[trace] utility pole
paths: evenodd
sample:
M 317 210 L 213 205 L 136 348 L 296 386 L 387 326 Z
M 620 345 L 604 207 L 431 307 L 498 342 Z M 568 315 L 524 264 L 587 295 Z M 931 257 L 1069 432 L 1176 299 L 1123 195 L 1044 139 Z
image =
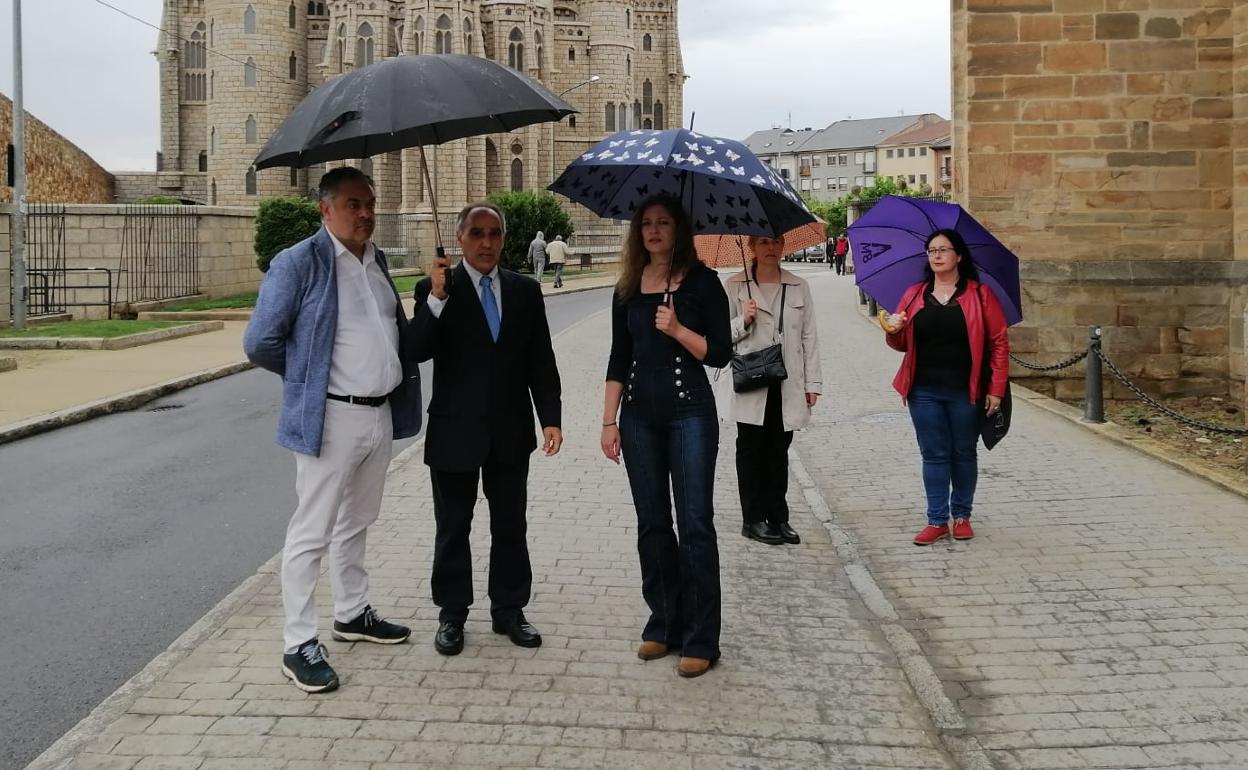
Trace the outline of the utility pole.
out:
M 13 34 L 14 74 L 12 131 L 14 148 L 12 173 L 14 178 L 13 197 L 15 212 L 11 219 L 12 301 L 12 319 L 14 329 L 25 329 L 27 312 L 27 282 L 25 266 L 25 231 L 26 217 L 25 186 L 24 119 L 22 51 L 21 0 L 13 0 Z

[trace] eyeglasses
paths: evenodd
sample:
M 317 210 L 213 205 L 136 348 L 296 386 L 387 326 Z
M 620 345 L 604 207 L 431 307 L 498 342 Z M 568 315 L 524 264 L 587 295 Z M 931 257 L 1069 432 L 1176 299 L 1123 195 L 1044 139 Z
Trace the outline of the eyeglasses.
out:
M 936 256 L 949 253 L 952 253 L 956 251 L 953 247 L 934 247 L 926 249 L 926 253 L 930 256 Z

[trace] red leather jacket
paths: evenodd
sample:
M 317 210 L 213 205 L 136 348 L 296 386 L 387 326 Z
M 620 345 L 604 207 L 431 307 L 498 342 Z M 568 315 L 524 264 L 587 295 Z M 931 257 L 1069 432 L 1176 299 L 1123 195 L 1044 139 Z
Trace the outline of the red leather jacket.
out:
M 970 401 L 975 404 L 980 398 L 980 380 L 985 348 L 985 328 L 989 339 L 991 375 L 989 394 L 1003 398 L 1008 380 L 1009 354 L 1008 327 L 1003 311 L 993 291 L 974 280 L 968 280 L 966 290 L 957 298 L 966 320 L 972 362 L 969 386 Z M 895 313 L 906 312 L 908 321 L 900 332 L 886 335 L 887 345 L 905 354 L 893 384 L 905 402 L 913 384 L 917 363 L 912 319 L 924 307 L 927 282 L 921 282 L 909 288 L 903 296 Z

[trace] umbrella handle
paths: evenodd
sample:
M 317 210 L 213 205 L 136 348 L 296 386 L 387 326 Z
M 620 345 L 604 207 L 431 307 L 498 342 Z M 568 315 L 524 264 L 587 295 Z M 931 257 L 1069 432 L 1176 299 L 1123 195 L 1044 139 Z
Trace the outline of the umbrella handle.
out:
M 440 232 L 440 219 L 437 208 L 437 197 L 433 187 L 428 168 L 424 147 L 422 144 L 419 148 L 421 168 L 432 209 L 435 234 L 436 253 L 436 259 L 440 261 L 447 256 Z M 445 272 L 446 285 L 449 291 L 454 276 L 448 268 L 443 268 Z

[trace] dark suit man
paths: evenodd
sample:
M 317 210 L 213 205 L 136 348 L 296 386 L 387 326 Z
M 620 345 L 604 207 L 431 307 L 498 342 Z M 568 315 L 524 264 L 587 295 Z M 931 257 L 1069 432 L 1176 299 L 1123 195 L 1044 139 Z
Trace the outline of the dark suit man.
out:
M 523 609 L 530 599 L 532 575 L 526 539 L 526 506 L 529 457 L 538 445 L 534 423 L 534 407 L 542 428 L 542 449 L 550 457 L 561 449 L 561 388 L 540 286 L 532 279 L 499 267 L 505 229 L 503 213 L 489 203 L 466 206 L 457 218 L 457 238 L 465 258 L 453 271 L 440 259 L 415 289 L 415 311 L 408 355 L 419 361 L 433 359 L 434 372 L 424 459 L 431 470 L 437 531 L 431 584 L 434 602 L 441 608 L 435 648 L 444 655 L 458 654 L 464 646 L 463 628 L 473 597 L 469 536 L 479 479 L 489 504 L 491 540 L 488 587 L 494 631 L 527 648 L 541 645 L 540 633 L 524 618 Z

